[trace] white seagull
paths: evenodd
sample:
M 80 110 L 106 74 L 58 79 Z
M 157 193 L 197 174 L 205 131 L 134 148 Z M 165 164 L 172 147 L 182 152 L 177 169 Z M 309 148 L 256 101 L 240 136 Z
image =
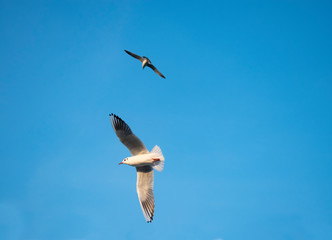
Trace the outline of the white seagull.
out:
M 134 134 L 126 123 L 119 117 L 112 113 L 113 114 L 109 114 L 113 128 L 120 141 L 128 148 L 132 155 L 132 157 L 128 157 L 123 160 L 120 164 L 126 164 L 131 166 L 135 166 L 137 171 L 137 191 L 140 204 L 145 218 L 148 223 L 153 220 L 155 203 L 154 202 L 153 186 L 154 180 L 154 175 L 153 168 L 161 172 L 164 166 L 164 157 L 161 150 L 157 145 L 149 152 L 142 141 Z
M 157 74 L 163 78 L 165 78 L 165 76 L 159 72 L 157 68 L 153 65 L 152 65 L 150 60 L 148 60 L 150 59 L 144 56 L 142 57 L 135 54 L 126 50 L 124 50 L 126 53 L 137 59 L 142 62 L 142 67 L 144 70 L 145 66 L 147 66 L 154 70 Z

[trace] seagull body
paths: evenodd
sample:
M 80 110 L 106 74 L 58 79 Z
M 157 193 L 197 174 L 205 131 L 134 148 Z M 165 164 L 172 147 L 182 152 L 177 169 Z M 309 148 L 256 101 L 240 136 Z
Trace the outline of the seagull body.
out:
M 157 68 L 153 65 L 152 64 L 150 60 L 148 60 L 150 59 L 144 56 L 142 57 L 126 50 L 124 50 L 126 53 L 142 62 L 142 67 L 143 69 L 147 66 L 154 70 L 158 75 L 164 78 L 165 78 L 165 76 L 159 72 Z
M 146 154 L 142 154 L 126 158 L 120 163 L 118 164 L 126 164 L 128 165 L 137 167 L 149 165 L 154 166 L 158 161 L 162 161 L 159 155 L 152 150 L 151 153 Z
M 137 191 L 140 204 L 145 218 L 147 222 L 151 222 L 153 220 L 154 212 L 154 199 L 153 188 L 154 176 L 153 169 L 160 171 L 162 171 L 164 166 L 164 157 L 162 153 L 160 148 L 156 146 L 149 152 L 146 148 L 143 142 L 134 134 L 126 123 L 119 117 L 111 113 L 110 115 L 112 126 L 116 134 L 121 142 L 128 148 L 132 155 L 132 156 L 124 159 L 120 164 L 125 164 L 136 167 L 137 175 Z

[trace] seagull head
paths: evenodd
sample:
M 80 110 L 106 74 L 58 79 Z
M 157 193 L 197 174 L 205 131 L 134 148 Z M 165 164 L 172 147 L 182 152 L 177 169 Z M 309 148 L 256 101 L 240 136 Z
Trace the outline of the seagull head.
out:
M 120 161 L 119 165 L 122 164 L 127 164 L 127 162 L 128 158 L 126 158 L 121 162 Z

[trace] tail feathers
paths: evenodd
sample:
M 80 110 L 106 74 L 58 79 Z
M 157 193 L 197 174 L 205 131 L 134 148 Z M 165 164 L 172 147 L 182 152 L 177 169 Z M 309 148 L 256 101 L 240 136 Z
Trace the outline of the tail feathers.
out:
M 150 153 L 154 154 L 154 159 L 155 157 L 157 161 L 154 162 L 152 166 L 154 169 L 160 172 L 163 170 L 164 166 L 164 160 L 165 160 L 161 150 L 159 146 L 156 145 L 151 151 Z

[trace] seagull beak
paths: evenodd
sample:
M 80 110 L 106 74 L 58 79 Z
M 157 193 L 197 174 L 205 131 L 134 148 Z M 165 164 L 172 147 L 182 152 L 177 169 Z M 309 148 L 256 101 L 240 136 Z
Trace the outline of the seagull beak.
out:
M 124 163 L 122 162 L 120 162 L 119 165 Z

